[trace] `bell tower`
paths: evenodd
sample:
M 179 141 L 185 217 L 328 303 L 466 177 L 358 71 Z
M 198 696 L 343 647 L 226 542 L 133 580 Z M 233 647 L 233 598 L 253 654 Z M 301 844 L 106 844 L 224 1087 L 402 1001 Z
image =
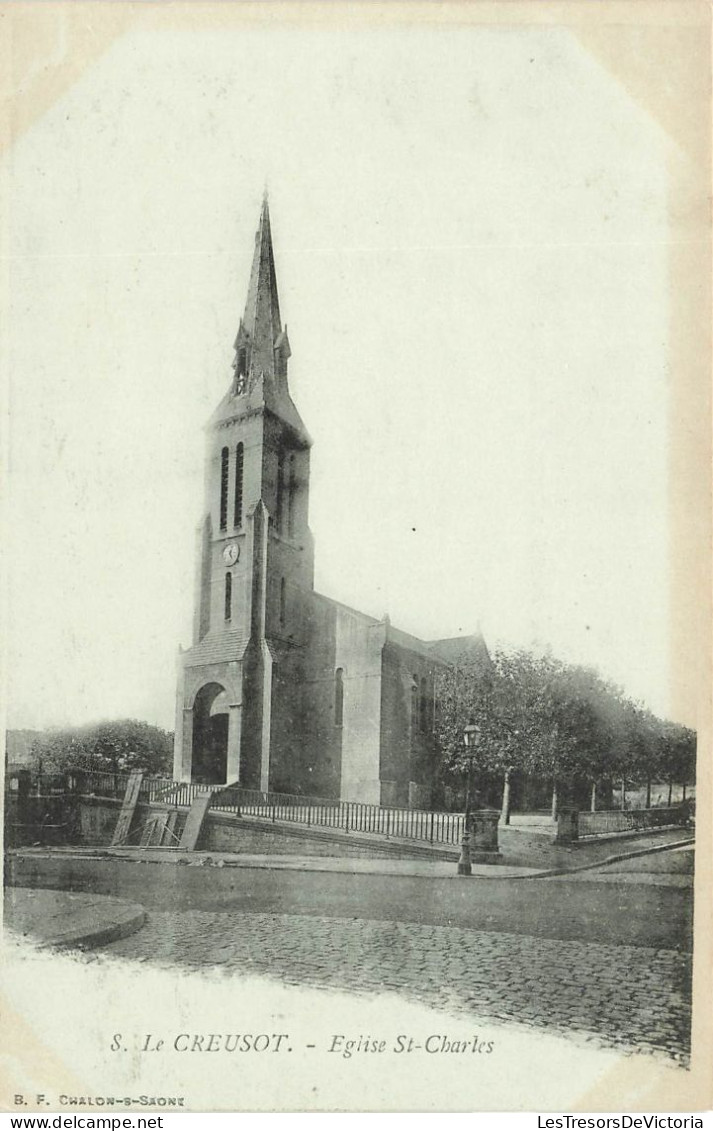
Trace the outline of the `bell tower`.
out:
M 289 339 L 280 314 L 268 201 L 265 194 L 259 221 L 245 307 L 234 344 L 233 376 L 228 389 L 206 428 L 205 498 L 204 515 L 198 529 L 193 645 L 180 654 L 174 758 L 174 778 L 216 784 L 238 781 L 247 788 L 270 789 L 270 735 L 272 712 L 272 668 L 281 651 L 299 649 L 301 642 L 301 611 L 313 589 L 313 542 L 308 523 L 309 461 L 311 441 L 290 395 L 288 384 Z

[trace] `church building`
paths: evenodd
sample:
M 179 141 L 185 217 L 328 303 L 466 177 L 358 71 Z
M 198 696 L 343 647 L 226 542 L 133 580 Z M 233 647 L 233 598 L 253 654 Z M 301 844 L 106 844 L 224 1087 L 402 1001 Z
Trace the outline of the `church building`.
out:
M 430 805 L 436 754 L 434 732 L 436 673 L 466 650 L 488 660 L 482 636 L 426 642 L 314 591 L 314 541 L 308 524 L 311 439 L 290 394 L 288 383 L 289 341 L 280 313 L 267 197 L 262 205 L 244 314 L 236 339 L 231 385 L 208 423 L 204 515 L 198 531 L 193 644 L 180 653 L 174 759 L 174 779 L 371 803 L 422 808 Z

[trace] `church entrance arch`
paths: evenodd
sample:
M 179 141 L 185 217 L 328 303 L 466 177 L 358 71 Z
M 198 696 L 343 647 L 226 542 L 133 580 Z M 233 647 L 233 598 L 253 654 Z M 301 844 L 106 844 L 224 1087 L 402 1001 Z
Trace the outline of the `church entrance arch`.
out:
M 225 688 L 217 682 L 212 682 L 203 686 L 196 695 L 193 710 L 193 732 L 191 774 L 191 781 L 208 785 L 225 783 L 227 779 L 227 771 L 229 716 L 228 697 Z

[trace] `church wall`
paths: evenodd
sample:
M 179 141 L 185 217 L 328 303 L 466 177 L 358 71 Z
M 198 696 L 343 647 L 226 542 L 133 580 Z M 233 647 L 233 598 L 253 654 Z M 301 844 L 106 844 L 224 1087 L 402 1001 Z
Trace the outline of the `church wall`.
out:
M 412 652 L 392 642 L 387 642 L 383 652 L 381 704 L 381 755 L 380 760 L 381 804 L 417 808 L 429 808 L 435 759 L 435 745 L 433 737 L 433 706 L 434 662 L 416 652 Z M 422 679 L 426 679 L 427 699 L 425 712 L 421 705 Z M 415 682 L 419 688 L 414 696 Z
M 212 535 L 210 514 L 206 514 L 196 530 L 196 561 L 194 585 L 194 607 L 193 644 L 197 644 L 209 631 L 210 625 L 212 574 L 211 556 L 212 552 Z
M 400 650 L 387 643 L 383 656 L 381 697 L 382 701 L 381 722 L 381 745 L 379 770 L 381 782 L 380 804 L 408 807 L 411 745 L 411 706 L 412 664 L 403 666 Z
M 270 790 L 285 793 L 311 794 L 313 790 L 308 769 L 309 753 L 304 740 L 304 728 L 305 712 L 308 706 L 305 701 L 304 658 L 302 649 L 289 646 L 273 640 L 270 645 L 273 658 L 272 664 L 270 750 Z
M 308 523 L 309 467 L 310 461 L 309 448 L 304 446 L 304 441 L 296 438 L 291 428 L 267 411 L 264 416 L 262 464 L 262 498 L 276 522 L 278 517 L 278 484 L 279 455 L 283 448 L 289 457 L 284 464 L 283 488 L 285 506 L 283 512 L 284 521 L 281 525 L 281 533 L 288 535 L 287 493 L 292 480 L 294 497 L 293 508 L 293 527 L 295 531 L 305 530 Z
M 343 712 L 341 774 L 341 798 L 375 804 L 380 803 L 379 758 L 381 715 L 381 655 L 385 640 L 385 624 L 372 622 L 341 607 L 337 607 L 335 667 L 343 670 Z
M 337 666 L 336 655 L 336 607 L 302 590 L 294 590 L 288 617 L 288 634 L 292 616 L 300 620 L 304 645 L 300 652 L 298 680 L 290 687 L 288 679 L 296 677 L 295 667 L 288 666 L 280 676 L 283 693 L 290 699 L 297 697 L 302 707 L 299 752 L 293 763 L 292 779 L 296 786 L 295 792 L 335 798 L 339 797 L 343 728 L 336 726 L 334 707 L 334 677 Z
M 263 743 L 266 726 L 272 730 L 270 714 L 265 711 L 266 697 L 270 695 L 272 683 L 272 660 L 264 644 L 250 642 L 245 654 L 243 678 L 243 709 L 240 766 L 241 784 L 248 789 L 267 789 L 270 784 L 263 780 Z
M 304 644 L 307 637 L 306 627 L 307 605 L 312 602 L 312 538 L 303 537 L 299 542 L 286 541 L 273 535 L 269 540 L 268 550 L 269 560 L 267 575 L 266 612 L 266 635 L 271 638 L 284 639 L 294 644 Z
M 384 626 L 305 591 L 295 589 L 290 614 L 300 620 L 304 647 L 287 647 L 274 640 L 280 654 L 274 665 L 272 755 L 276 779 L 284 791 L 377 803 L 379 798 L 380 657 L 384 639 Z M 339 723 L 337 703 L 337 669 L 342 671 L 342 715 Z

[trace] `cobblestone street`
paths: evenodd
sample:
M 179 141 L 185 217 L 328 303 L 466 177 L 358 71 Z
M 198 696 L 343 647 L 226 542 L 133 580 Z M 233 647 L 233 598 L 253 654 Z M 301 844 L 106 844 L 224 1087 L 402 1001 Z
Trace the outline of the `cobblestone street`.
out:
M 300 915 L 187 910 L 181 913 L 150 912 L 146 926 L 132 937 L 105 947 L 102 953 L 141 961 L 204 968 L 214 965 L 230 973 L 257 973 L 293 984 L 326 987 L 370 994 L 388 989 L 425 1004 L 490 1020 L 523 1024 L 611 1048 L 638 1048 L 686 1063 L 690 1026 L 690 956 L 673 950 L 531 937 L 526 934 L 407 923 Z

